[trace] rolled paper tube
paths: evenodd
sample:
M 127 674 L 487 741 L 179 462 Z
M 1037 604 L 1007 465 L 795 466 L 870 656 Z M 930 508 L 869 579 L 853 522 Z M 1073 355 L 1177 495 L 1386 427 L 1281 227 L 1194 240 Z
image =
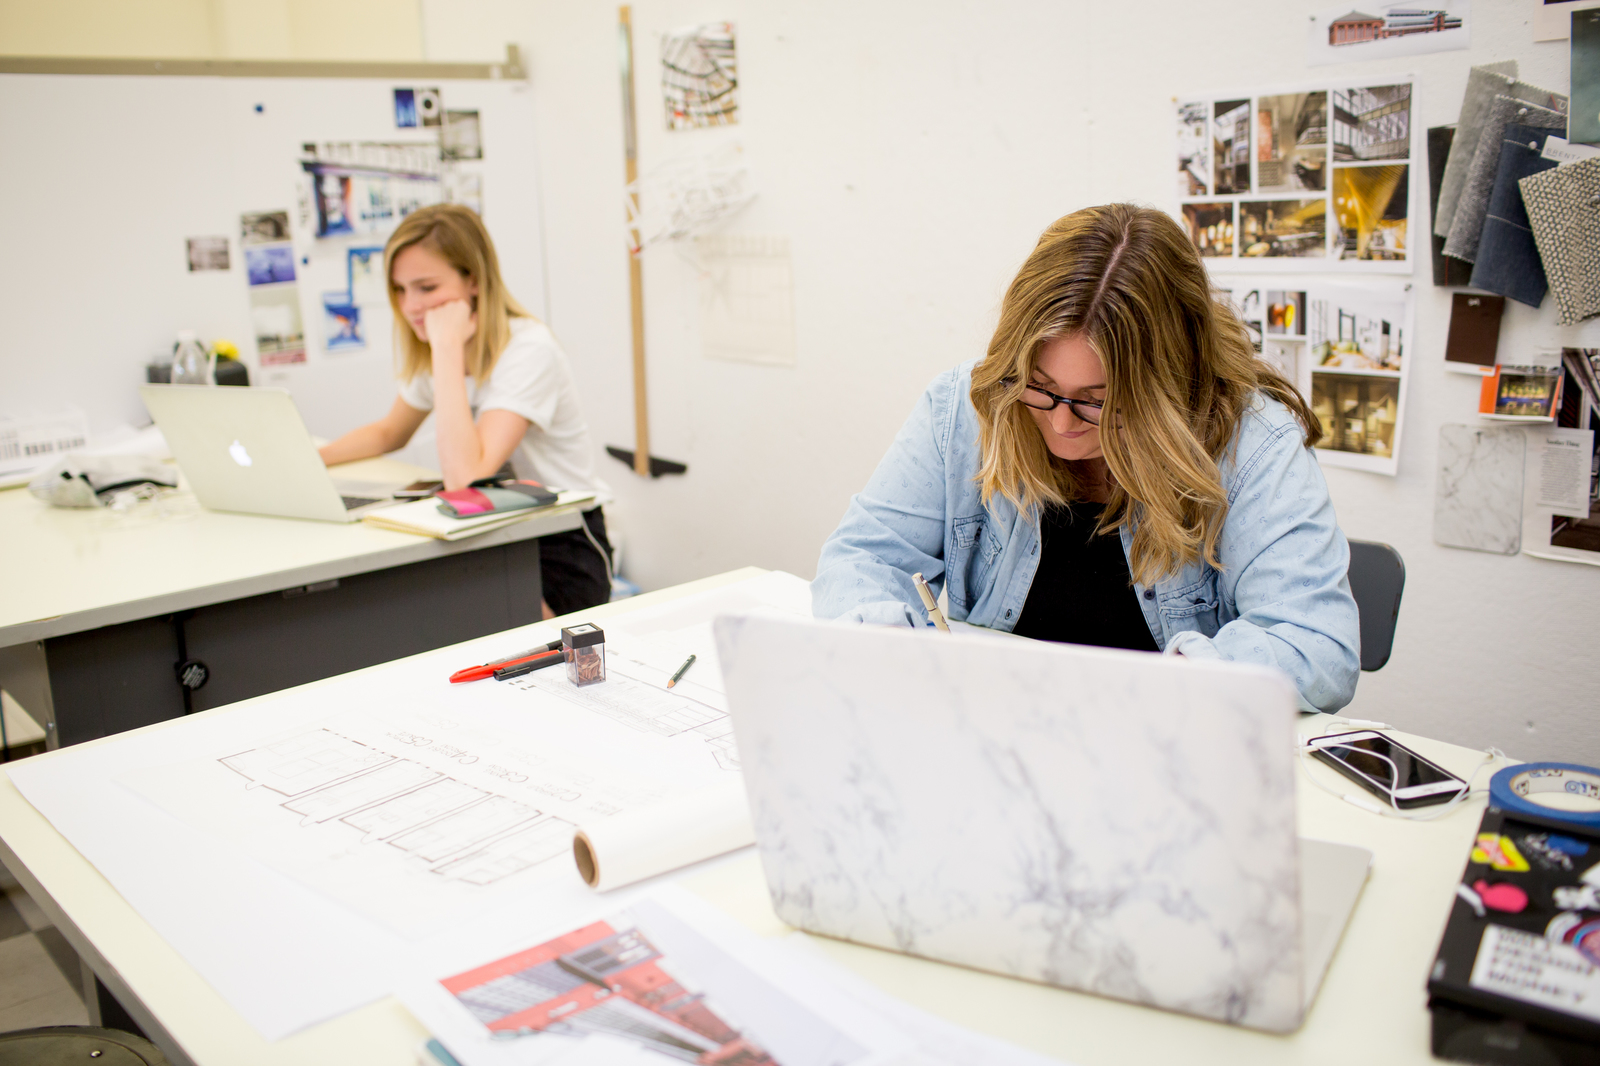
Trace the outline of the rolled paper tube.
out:
M 604 892 L 750 845 L 755 839 L 742 777 L 735 777 L 729 781 L 639 810 L 586 822 L 575 832 L 573 854 L 580 874 L 591 887 Z

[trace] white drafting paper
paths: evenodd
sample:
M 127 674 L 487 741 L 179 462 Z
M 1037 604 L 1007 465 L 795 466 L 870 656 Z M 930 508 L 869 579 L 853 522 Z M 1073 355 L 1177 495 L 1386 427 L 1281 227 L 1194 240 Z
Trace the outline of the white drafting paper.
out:
M 575 822 L 639 808 L 676 792 L 667 782 L 634 769 L 625 771 L 530 735 L 489 732 L 406 703 L 394 693 L 380 716 L 359 711 L 335 716 L 309 728 L 273 732 L 235 751 L 217 750 L 214 758 L 138 770 L 118 781 L 204 834 L 243 841 L 261 861 L 412 940 L 439 931 L 456 915 L 521 902 L 556 909 L 581 907 L 589 897 L 569 858 Z
M 1590 506 L 1591 460 L 1595 450 L 1594 431 L 1590 429 L 1549 428 L 1531 433 L 1539 453 L 1538 506 L 1550 508 L 1555 514 L 1580 519 L 1588 519 Z
M 1567 1014 L 1600 1022 L 1600 969 L 1573 946 L 1504 926 L 1489 924 L 1484 932 L 1469 980 L 1471 987 Z
M 536 625 L 226 708 L 165 728 L 55 752 L 5 768 L 22 793 L 212 987 L 269 1041 L 369 1003 L 398 988 L 409 965 L 437 974 L 490 956 L 497 946 L 560 918 L 564 907 L 593 908 L 602 901 L 571 873 L 557 878 L 553 858 L 494 880 L 495 861 L 523 862 L 529 854 L 508 846 L 519 831 L 575 818 L 582 803 L 647 804 L 657 788 L 662 798 L 730 779 L 702 737 L 644 733 L 569 703 L 492 682 L 452 686 L 445 680 L 455 668 L 504 656 L 556 637 L 553 627 Z M 542 812 L 512 824 L 448 870 L 449 855 L 378 858 L 384 849 L 403 851 L 349 823 L 283 807 L 288 799 L 217 763 L 258 750 L 264 742 L 334 725 L 359 731 L 364 713 L 379 721 L 384 732 L 406 730 L 434 741 L 412 770 L 388 747 L 366 772 L 410 773 L 425 790 L 424 770 L 492 795 L 475 801 L 480 817 L 506 813 L 519 785 L 549 784 L 577 758 L 586 759 L 584 797 L 544 796 L 529 806 Z M 776 589 L 804 592 L 807 583 L 788 575 L 771 574 L 688 599 L 679 621 L 692 625 L 723 610 L 770 602 Z M 139 788 L 176 807 L 173 792 L 201 784 L 178 817 L 144 798 Z M 512 762 L 546 775 L 521 782 L 489 774 L 490 765 L 522 773 Z M 387 925 L 413 901 L 419 908 L 402 935 Z M 606 910 L 624 906 L 640 892 L 630 887 L 602 899 Z M 475 895 L 484 902 L 469 909 L 444 909 L 439 901 Z M 542 886 L 529 895 L 496 889 L 520 880 Z M 375 900 L 343 902 L 362 884 L 374 886 Z M 178 784 L 164 788 L 150 769 L 168 767 Z M 498 756 L 463 765 L 474 745 Z M 372 871 L 399 869 L 403 876 L 384 883 Z M 658 624 L 673 616 L 656 607 L 648 612 Z M 237 764 L 260 769 L 261 756 Z M 413 719 L 431 715 L 425 731 Z
M 701 267 L 700 323 L 702 351 L 707 358 L 780 366 L 794 366 L 796 361 L 792 270 L 788 237 L 742 234 L 720 234 L 697 237 L 694 244 Z
M 1570 38 L 1571 12 L 1600 6 L 1600 0 L 1523 0 L 1532 10 L 1533 41 L 1563 40 Z

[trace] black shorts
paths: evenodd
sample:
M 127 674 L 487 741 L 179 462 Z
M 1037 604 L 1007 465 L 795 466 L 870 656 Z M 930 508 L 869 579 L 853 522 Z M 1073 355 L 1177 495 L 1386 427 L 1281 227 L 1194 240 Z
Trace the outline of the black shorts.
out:
M 610 597 L 610 581 L 607 570 L 611 551 L 601 508 L 597 507 L 583 513 L 582 517 L 590 533 L 606 554 L 605 559 L 582 529 L 575 529 L 539 538 L 542 596 L 556 616 L 608 602 Z

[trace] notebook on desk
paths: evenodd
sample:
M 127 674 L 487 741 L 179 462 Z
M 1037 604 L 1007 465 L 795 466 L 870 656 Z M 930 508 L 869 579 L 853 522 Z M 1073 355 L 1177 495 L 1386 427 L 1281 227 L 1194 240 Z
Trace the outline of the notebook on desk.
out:
M 1301 1025 L 1364 883 L 1372 855 L 1363 849 L 1297 838 L 1294 776 L 1296 696 L 1287 678 L 1263 668 L 1105 649 L 750 616 L 717 619 L 717 640 L 759 848 L 776 913 L 789 924 L 817 933 L 1269 1031 L 1288 1032 Z
M 222 387 L 187 385 L 142 385 L 139 392 L 200 504 L 213 510 L 352 523 L 374 509 L 391 504 L 391 492 L 401 486 L 336 480 L 329 475 L 287 389 L 266 387 Z

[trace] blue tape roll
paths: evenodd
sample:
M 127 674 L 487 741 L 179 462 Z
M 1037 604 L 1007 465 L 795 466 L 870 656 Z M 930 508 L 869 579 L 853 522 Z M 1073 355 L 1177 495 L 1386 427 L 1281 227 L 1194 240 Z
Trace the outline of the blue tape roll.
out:
M 1507 767 L 1495 773 L 1489 782 L 1490 805 L 1506 811 L 1530 814 L 1579 826 L 1600 828 L 1600 811 L 1571 811 L 1543 805 L 1525 798 L 1534 793 L 1556 792 L 1584 796 L 1600 802 L 1600 769 L 1573 764 L 1559 763 L 1529 763 Z

